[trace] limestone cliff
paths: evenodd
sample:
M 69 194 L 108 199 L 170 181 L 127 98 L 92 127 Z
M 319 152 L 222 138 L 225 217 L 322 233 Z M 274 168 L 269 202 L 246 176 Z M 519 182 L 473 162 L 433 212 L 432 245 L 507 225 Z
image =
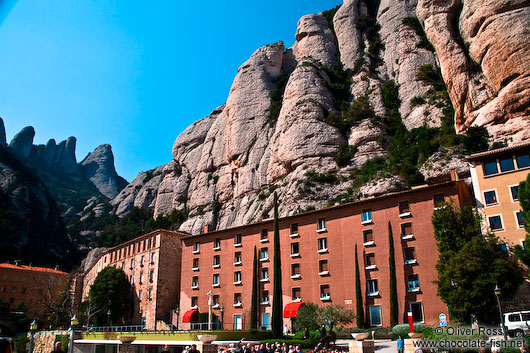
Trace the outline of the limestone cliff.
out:
M 155 215 L 167 214 L 175 209 L 187 209 L 189 216 L 180 229 L 193 233 L 200 233 L 206 223 L 219 229 L 271 217 L 272 193 L 276 191 L 282 201 L 280 216 L 289 215 L 308 209 L 403 189 L 415 183 L 444 180 L 449 172 L 443 165 L 446 160 L 464 176 L 468 172 L 458 149 L 421 150 L 426 141 L 443 139 L 443 133 L 454 134 L 451 130 L 452 118 L 457 132 L 464 132 L 471 125 L 487 126 L 493 141 L 509 138 L 515 141 L 530 139 L 529 118 L 529 28 L 526 24 L 530 19 L 528 1 L 473 0 L 464 2 L 433 0 L 382 1 L 346 0 L 340 8 L 322 13 L 303 16 L 298 23 L 294 46 L 286 49 L 281 42 L 260 47 L 239 69 L 225 103 L 181 133 L 173 145 L 173 160 L 165 165 L 139 175 L 112 200 L 116 214 L 123 215 L 134 206 L 153 208 Z M 409 147 L 417 156 L 411 159 L 412 166 L 394 168 L 403 156 L 395 150 Z M 420 177 L 413 180 L 402 180 L 411 169 Z

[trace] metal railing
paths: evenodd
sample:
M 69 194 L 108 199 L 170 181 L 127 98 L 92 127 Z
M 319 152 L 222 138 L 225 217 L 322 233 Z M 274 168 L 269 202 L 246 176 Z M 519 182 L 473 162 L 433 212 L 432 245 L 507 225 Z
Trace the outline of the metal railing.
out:
M 145 331 L 149 328 L 145 325 L 117 325 L 115 326 L 109 326 L 87 327 L 83 327 L 82 330 L 90 332 L 134 332 Z

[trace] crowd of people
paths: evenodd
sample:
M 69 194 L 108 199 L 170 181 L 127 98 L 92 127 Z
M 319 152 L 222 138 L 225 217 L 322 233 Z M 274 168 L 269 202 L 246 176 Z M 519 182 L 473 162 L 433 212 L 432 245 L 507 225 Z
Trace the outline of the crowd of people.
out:
M 240 343 L 232 345 L 228 347 L 219 347 L 218 353 L 301 353 L 302 351 L 300 346 L 291 345 L 287 345 L 286 343 L 281 344 L 277 341 L 276 343 L 254 344 L 249 343 L 245 344 Z

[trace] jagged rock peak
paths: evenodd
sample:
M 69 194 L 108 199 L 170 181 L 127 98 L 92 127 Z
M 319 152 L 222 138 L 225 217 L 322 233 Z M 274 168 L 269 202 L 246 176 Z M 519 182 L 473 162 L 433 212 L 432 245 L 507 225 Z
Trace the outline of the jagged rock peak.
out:
M 28 126 L 23 128 L 19 133 L 14 136 L 9 145 L 9 146 L 14 152 L 23 157 L 27 158 L 31 151 L 33 143 L 33 139 L 35 135 L 35 131 L 32 126 Z
M 4 123 L 2 118 L 0 116 L 0 147 L 4 147 L 3 148 L 7 147 L 6 136 L 5 132 L 5 128 Z
M 86 178 L 92 182 L 102 194 L 109 198 L 113 198 L 128 184 L 125 180 L 117 174 L 114 165 L 114 159 L 111 147 L 109 144 L 104 144 L 99 146 L 82 161 L 79 165 L 85 178 Z

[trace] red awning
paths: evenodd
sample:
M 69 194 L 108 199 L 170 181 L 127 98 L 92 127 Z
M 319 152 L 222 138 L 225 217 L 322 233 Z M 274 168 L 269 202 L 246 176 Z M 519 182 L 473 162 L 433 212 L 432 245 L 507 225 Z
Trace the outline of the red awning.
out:
M 199 311 L 197 310 L 187 310 L 183 316 L 182 322 L 185 323 L 194 322 L 198 321 L 199 317 Z
M 286 305 L 284 309 L 284 313 L 283 317 L 286 318 L 293 318 L 297 316 L 297 313 L 299 309 L 305 303 L 301 302 L 297 302 L 295 303 L 290 303 Z

